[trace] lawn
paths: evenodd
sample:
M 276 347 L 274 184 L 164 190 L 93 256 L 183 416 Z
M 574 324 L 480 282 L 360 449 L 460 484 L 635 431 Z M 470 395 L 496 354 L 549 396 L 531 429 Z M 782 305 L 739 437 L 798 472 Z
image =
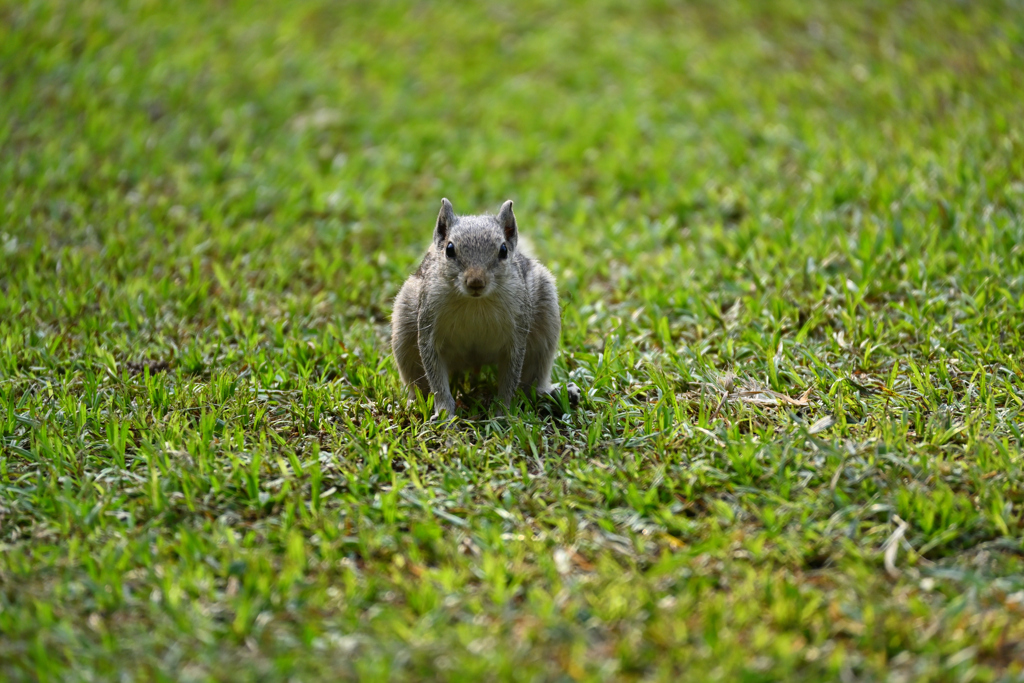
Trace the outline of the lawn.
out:
M 159 2 L 155 0 L 0 0 L 0 680 L 772 680 L 1007 681 L 1024 679 L 1024 9 L 1020 2 L 541 2 Z M 564 331 L 554 377 L 584 389 L 578 410 L 519 405 L 504 417 L 491 407 L 494 373 L 457 382 L 458 421 L 433 423 L 428 403 L 407 403 L 389 347 L 391 301 L 422 255 L 444 195 L 463 213 L 493 212 L 511 197 L 522 233 L 558 279 Z

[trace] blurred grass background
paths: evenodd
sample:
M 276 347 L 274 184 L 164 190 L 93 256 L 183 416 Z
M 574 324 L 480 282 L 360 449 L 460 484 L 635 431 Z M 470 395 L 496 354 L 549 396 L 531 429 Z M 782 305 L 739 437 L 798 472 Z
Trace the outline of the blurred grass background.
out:
M 1021 431 L 1024 282 L 1024 10 L 1019 2 L 540 2 L 508 3 L 326 2 L 0 2 L 0 673 L 14 680 L 343 678 L 676 679 L 1012 680 L 1021 673 L 1023 624 Z M 486 391 L 462 384 L 464 422 L 449 431 L 424 423 L 425 405 L 406 406 L 387 347 L 389 304 L 426 246 L 442 195 L 462 213 L 492 212 L 511 197 L 523 230 L 560 281 L 565 331 L 556 375 L 588 390 L 583 409 L 558 419 L 526 411 L 507 421 L 487 419 Z

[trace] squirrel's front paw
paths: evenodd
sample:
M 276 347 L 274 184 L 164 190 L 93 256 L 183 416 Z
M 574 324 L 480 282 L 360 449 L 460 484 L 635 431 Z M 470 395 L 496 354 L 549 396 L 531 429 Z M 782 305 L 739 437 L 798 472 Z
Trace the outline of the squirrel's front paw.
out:
M 449 422 L 456 419 L 456 406 L 453 398 L 448 401 L 435 403 L 432 422 Z
M 454 424 L 457 420 L 457 416 L 454 412 L 440 411 L 436 411 L 429 422 L 436 425 L 447 425 Z

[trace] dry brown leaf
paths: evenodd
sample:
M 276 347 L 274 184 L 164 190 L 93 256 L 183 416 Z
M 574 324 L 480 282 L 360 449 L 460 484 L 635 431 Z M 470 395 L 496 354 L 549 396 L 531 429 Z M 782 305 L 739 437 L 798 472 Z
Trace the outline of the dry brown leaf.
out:
M 814 423 L 808 430 L 809 434 L 816 434 L 830 428 L 836 424 L 836 419 L 831 415 L 826 415 Z
M 797 398 L 793 398 L 784 394 L 767 389 L 737 392 L 730 395 L 739 397 L 741 401 L 758 405 L 778 405 L 783 404 L 804 407 L 809 405 L 809 397 L 813 387 L 809 387 L 806 391 Z M 765 396 L 769 398 L 759 398 Z

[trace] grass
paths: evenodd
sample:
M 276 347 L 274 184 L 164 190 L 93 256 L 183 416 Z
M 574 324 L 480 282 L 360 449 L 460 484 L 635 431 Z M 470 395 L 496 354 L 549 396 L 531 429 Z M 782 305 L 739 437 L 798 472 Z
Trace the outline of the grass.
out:
M 1024 376 L 1024 12 L 1019 2 L 525 3 L 192 3 L 0 1 L 0 677 L 10 680 L 419 680 L 1020 680 L 1024 674 L 1024 462 L 1021 432 Z M 488 380 L 459 383 L 462 419 L 450 426 L 431 424 L 426 404 L 406 405 L 388 346 L 390 302 L 426 245 L 442 195 L 464 213 L 491 211 L 512 197 L 522 229 L 559 280 L 564 328 L 555 379 L 576 381 L 587 393 L 577 412 L 492 414 Z

